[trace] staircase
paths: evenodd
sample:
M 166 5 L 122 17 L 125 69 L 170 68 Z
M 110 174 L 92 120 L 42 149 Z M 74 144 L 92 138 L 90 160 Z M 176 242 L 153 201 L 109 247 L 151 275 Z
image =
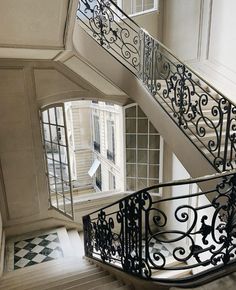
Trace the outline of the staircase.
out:
M 107 80 L 122 91 L 134 101 L 138 103 L 144 112 L 182 163 L 192 177 L 199 177 L 199 168 L 202 169 L 201 176 L 235 168 L 235 157 L 236 153 L 235 142 L 235 128 L 234 124 L 236 108 L 231 101 L 180 60 L 160 42 L 152 37 L 131 19 L 112 1 L 105 0 L 93 1 L 84 0 L 79 2 L 79 7 L 77 13 L 77 22 L 75 26 L 73 37 L 74 53 Z M 64 58 L 58 60 L 76 73 L 80 74 L 79 65 L 75 57 Z M 191 153 L 191 161 L 189 156 Z
M 122 290 L 130 290 L 134 289 L 131 285 L 127 285 L 105 270 L 93 263 L 83 259 L 83 246 L 81 238 L 83 235 L 75 230 L 67 230 L 64 228 L 50 230 L 53 232 L 59 231 L 60 242 L 62 242 L 64 257 L 30 266 L 25 267 L 12 271 L 4 272 L 2 279 L 0 281 L 0 289 L 7 290 L 19 289 L 20 290 L 30 290 L 57 289 L 64 290 L 68 289 L 79 290 L 91 289 L 98 290 L 104 289 L 103 290 L 117 289 Z M 24 237 L 15 237 L 10 239 L 10 241 L 17 240 L 19 241 L 26 238 Z M 33 237 L 38 237 L 40 233 L 31 233 L 27 235 Z M 48 232 L 41 232 L 40 236 L 48 234 Z

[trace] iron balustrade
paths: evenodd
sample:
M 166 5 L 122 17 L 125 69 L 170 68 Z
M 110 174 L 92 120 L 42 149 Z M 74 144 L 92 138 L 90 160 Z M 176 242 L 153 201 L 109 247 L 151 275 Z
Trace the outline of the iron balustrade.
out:
M 195 72 L 188 66 L 179 60 L 173 53 L 157 40 L 152 37 L 123 12 L 113 1 L 103 0 L 80 0 L 77 13 L 77 17 L 80 21 L 81 25 L 98 43 L 124 65 L 133 73 L 142 80 L 148 90 L 156 100 L 177 125 L 212 165 L 219 172 L 232 169 L 236 167 L 235 161 L 236 151 L 236 108 L 234 104 L 221 93 Z
M 236 171 L 232 173 L 223 173 L 201 178 L 191 179 L 154 186 L 141 190 L 97 211 L 83 217 L 85 255 L 90 258 L 96 259 L 136 276 L 145 279 L 168 283 L 177 282 L 172 278 L 158 278 L 157 274 L 159 270 L 170 270 L 174 272 L 180 270 L 190 270 L 187 276 L 176 281 L 184 283 L 195 281 L 196 285 L 204 276 L 209 278 L 208 274 L 216 272 L 220 273 L 220 269 L 225 269 L 235 263 L 236 247 Z M 186 187 L 196 183 L 202 186 L 208 186 L 208 190 L 204 192 L 197 191 L 191 194 L 182 194 Z M 176 193 L 168 197 L 157 197 L 151 194 L 152 189 L 172 189 Z M 206 196 L 214 196 L 211 202 L 201 201 Z M 162 245 L 158 249 L 155 245 Z
M 77 18 L 80 20 L 83 27 L 95 40 L 118 60 L 127 66 L 131 71 L 136 72 L 140 70 L 140 64 L 139 31 L 139 26 L 122 11 L 114 2 L 105 0 L 80 0 L 77 12 Z

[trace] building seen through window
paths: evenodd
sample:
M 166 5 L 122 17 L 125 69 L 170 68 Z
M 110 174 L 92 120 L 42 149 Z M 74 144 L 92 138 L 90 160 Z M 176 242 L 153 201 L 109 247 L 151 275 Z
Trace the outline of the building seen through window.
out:
M 82 193 L 95 193 L 98 191 L 136 191 L 146 187 L 151 186 L 160 182 L 162 178 L 162 166 L 163 144 L 161 137 L 147 117 L 137 104 L 131 104 L 124 107 L 103 102 L 79 101 L 75 101 L 58 105 L 42 108 L 42 137 L 44 146 L 46 166 L 48 179 L 50 199 L 51 204 L 66 214 L 72 215 L 72 209 L 70 204 L 78 198 Z

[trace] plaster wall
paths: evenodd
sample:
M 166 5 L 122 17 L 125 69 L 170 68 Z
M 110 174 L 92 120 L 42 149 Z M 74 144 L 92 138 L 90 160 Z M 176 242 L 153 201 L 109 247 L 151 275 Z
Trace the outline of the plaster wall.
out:
M 1 118 L 0 131 L 0 139 L 1 177 L 1 185 L 0 189 L 1 207 L 4 225 L 8 225 L 21 222 L 29 218 L 31 219 L 45 215 L 47 208 L 47 188 L 45 176 L 40 132 L 39 117 L 34 86 L 33 73 L 31 69 L 23 66 L 19 67 L 0 68 L 0 85 L 1 89 L 0 98 L 0 114 Z
M 180 58 L 183 60 L 193 60 L 197 59 L 198 55 L 198 47 L 200 39 L 200 31 L 201 15 L 200 11 L 201 7 L 201 0 L 192 1 L 186 0 L 164 0 L 162 14 L 163 12 L 163 43 L 170 49 Z

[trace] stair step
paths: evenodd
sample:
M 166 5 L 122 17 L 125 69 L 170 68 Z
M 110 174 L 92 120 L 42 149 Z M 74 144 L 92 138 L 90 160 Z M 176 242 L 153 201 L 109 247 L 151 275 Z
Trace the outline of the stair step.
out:
M 164 270 L 158 271 L 152 275 L 152 278 L 178 278 L 190 276 L 192 274 L 191 270 L 187 269 L 183 269 L 185 270 Z
M 6 286 L 11 285 L 11 286 L 21 284 L 25 281 L 31 283 L 31 282 L 35 283 L 47 280 L 48 279 L 53 279 L 56 277 L 65 277 L 69 274 L 73 275 L 73 274 L 82 272 L 89 271 L 95 267 L 88 263 L 84 264 L 82 258 L 79 262 L 71 260 L 70 263 L 63 263 L 62 259 L 56 261 L 61 264 L 50 263 L 50 266 L 44 263 L 37 265 L 24 268 L 10 273 L 12 275 L 4 275 L 1 280 L 0 289 L 5 289 Z M 44 266 L 44 268 L 41 267 Z
M 9 289 L 16 290 L 22 290 L 20 289 L 29 290 L 33 289 L 35 290 L 48 289 L 61 287 L 62 284 L 69 283 L 72 281 L 77 281 L 80 279 L 86 278 L 91 275 L 95 275 L 93 274 L 99 273 L 99 271 L 97 272 L 97 268 L 93 267 L 90 271 L 89 269 L 84 269 L 80 271 L 72 271 L 68 273 L 59 273 L 58 271 L 57 275 L 46 277 L 41 277 L 40 273 L 39 271 L 38 276 L 42 278 L 40 279 L 26 279 L 21 281 L 16 284 L 11 283 L 11 284 L 7 286 L 10 287 Z M 4 289 L 8 289 L 8 288 L 2 288 Z M 6 287 L 6 285 L 3 286 Z
M 115 278 L 112 276 L 110 275 L 106 275 L 108 276 L 105 276 L 95 280 L 92 280 L 82 284 L 78 284 L 74 286 L 65 288 L 61 288 L 60 286 L 60 290 L 64 290 L 68 289 L 73 290 L 88 290 L 94 287 L 95 285 L 99 286 L 110 283 L 111 282 L 115 281 Z M 58 290 L 58 288 L 57 288 L 53 290 Z M 52 287 L 51 289 L 53 289 Z
M 122 286 L 116 289 L 119 290 L 134 290 L 134 287 L 131 285 L 126 285 Z
M 64 258 L 58 259 L 42 263 L 28 267 L 9 272 L 4 272 L 2 279 L 9 279 L 13 277 L 22 277 L 31 275 L 36 272 L 43 272 L 47 273 L 49 269 L 56 268 L 60 271 L 60 268 L 65 269 L 73 264 L 73 266 L 76 266 L 80 268 L 85 267 L 90 267 L 91 265 L 89 262 L 81 258 L 82 259 L 76 259 L 72 257 L 66 257 Z
M 79 277 L 76 279 L 67 281 L 60 280 L 61 283 L 59 284 L 60 290 L 71 289 L 89 289 L 95 286 L 96 285 L 98 286 L 103 284 L 103 281 L 107 282 L 106 281 L 110 282 L 111 277 L 108 272 L 104 271 L 102 271 L 97 273 L 89 275 L 85 275 L 85 276 L 81 278 Z M 54 286 L 45 289 L 55 290 L 58 290 L 58 285 Z M 88 286 L 89 286 L 89 288 L 85 288 Z
M 90 270 L 88 270 L 84 269 L 84 272 L 75 273 L 71 273 L 64 276 L 66 277 L 60 276 L 59 279 L 56 277 L 54 278 L 50 280 L 51 279 L 47 279 L 47 282 L 43 289 L 48 289 L 57 288 L 57 289 L 63 284 L 70 283 L 73 281 L 77 281 L 80 279 L 85 278 L 98 273 L 100 273 L 103 271 L 100 269 L 95 267 Z M 40 290 L 42 289 L 42 285 L 46 283 L 44 282 L 43 284 L 39 284 L 39 282 L 35 288 L 34 286 L 34 290 Z
M 97 286 L 93 288 L 90 289 L 92 290 L 104 290 L 119 289 L 125 285 L 120 281 L 118 280 L 115 281 L 111 282 L 103 285 Z
M 68 234 L 70 240 L 71 246 L 73 250 L 74 256 L 81 257 L 85 256 L 84 255 L 84 246 L 82 241 L 77 230 L 70 230 L 69 229 Z

